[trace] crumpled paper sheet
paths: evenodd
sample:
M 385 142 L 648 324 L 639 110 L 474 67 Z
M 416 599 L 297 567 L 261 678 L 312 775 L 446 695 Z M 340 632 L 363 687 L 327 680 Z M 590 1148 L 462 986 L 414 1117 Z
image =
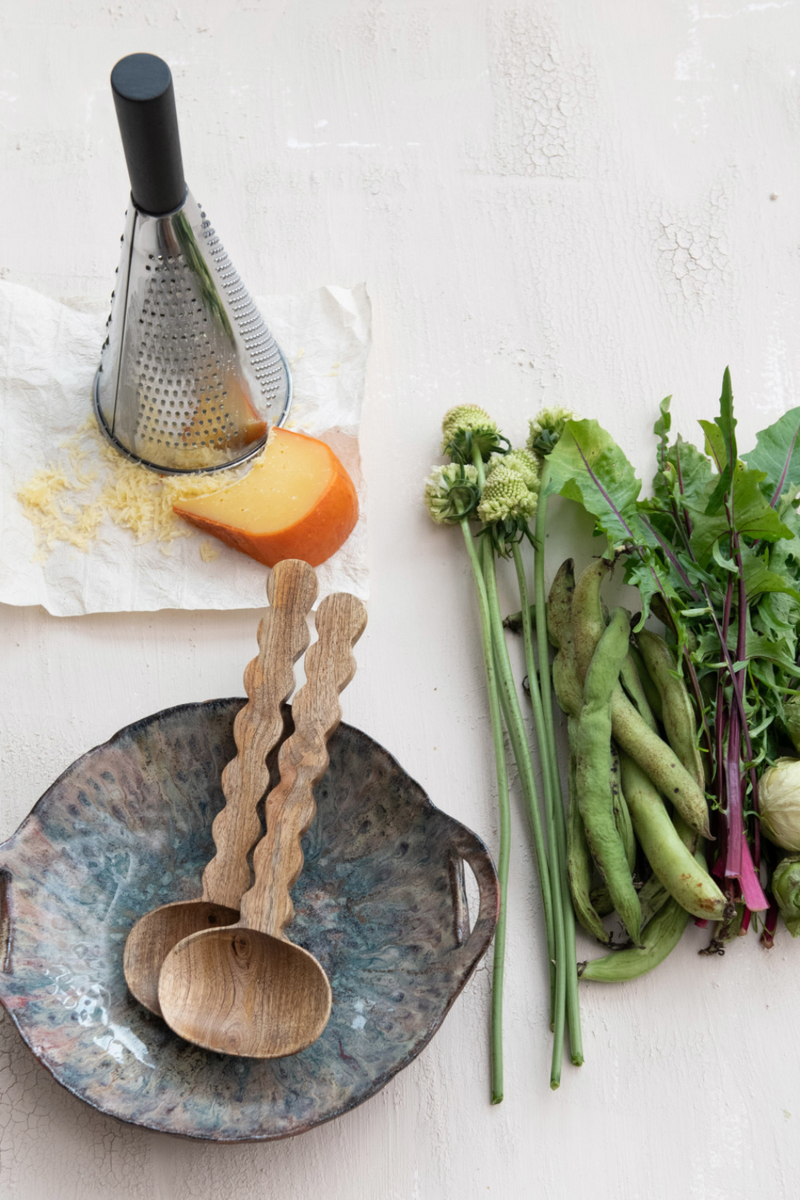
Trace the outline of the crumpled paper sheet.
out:
M 204 563 L 198 551 L 204 535 L 198 531 L 164 545 L 157 542 L 137 544 L 131 532 L 106 521 L 86 552 L 60 543 L 40 562 L 33 528 L 16 498 L 17 489 L 40 468 L 58 462 L 58 446 L 73 435 L 92 412 L 92 385 L 104 336 L 107 311 L 89 313 L 72 308 L 22 286 L 0 281 L 0 602 L 16 605 L 43 605 L 52 615 L 71 616 L 96 612 L 251 608 L 264 606 L 267 568 L 212 538 L 220 557 Z M 365 494 L 357 441 L 370 339 L 370 302 L 364 284 L 349 288 L 330 286 L 299 296 L 255 298 L 293 370 L 294 400 L 287 427 L 319 437 L 331 445 L 352 477 L 359 496 L 360 518 L 345 546 L 317 570 L 320 598 L 333 591 L 348 591 L 365 600 L 368 595 Z

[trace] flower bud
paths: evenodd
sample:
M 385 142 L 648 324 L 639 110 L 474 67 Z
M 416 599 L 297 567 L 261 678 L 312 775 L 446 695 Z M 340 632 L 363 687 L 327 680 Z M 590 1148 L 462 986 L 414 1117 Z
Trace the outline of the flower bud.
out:
M 538 494 L 541 482 L 540 459 L 526 448 L 516 448 L 503 455 L 494 455 L 490 464 L 490 469 L 502 465 L 517 473 L 531 492 Z
M 435 466 L 425 483 L 424 501 L 431 517 L 438 524 L 456 524 L 465 517 L 473 515 L 480 494 L 476 469 L 472 466 L 454 463 L 444 466 Z
M 536 417 L 529 421 L 529 434 L 527 445 L 529 451 L 543 455 L 551 453 L 561 436 L 567 422 L 576 416 L 572 411 L 562 407 L 558 406 L 552 408 L 540 410 Z
M 529 490 L 520 474 L 501 462 L 491 470 L 487 476 L 478 508 L 478 515 L 483 522 L 488 525 L 512 519 L 528 520 L 534 514 L 537 504 L 537 495 Z
M 452 408 L 445 413 L 442 424 L 442 453 L 454 457 L 467 458 L 471 457 L 471 447 L 477 448 L 483 459 L 487 461 L 491 454 L 498 449 L 502 440 L 497 424 L 484 409 L 474 405 L 460 405 Z

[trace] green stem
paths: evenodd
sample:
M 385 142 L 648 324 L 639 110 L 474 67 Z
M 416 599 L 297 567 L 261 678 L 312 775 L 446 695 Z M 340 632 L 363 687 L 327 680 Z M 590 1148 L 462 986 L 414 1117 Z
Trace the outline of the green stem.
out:
M 539 804 L 524 722 L 515 685 L 506 643 L 498 595 L 494 549 L 489 538 L 485 536 L 483 548 L 483 567 L 499 681 L 500 701 L 517 767 L 531 825 L 544 915 L 550 986 L 550 1013 L 555 1013 L 555 938 L 553 904 L 546 841 L 542 826 Z M 485 483 L 485 468 L 480 452 L 473 446 L 472 457 L 481 490 Z
M 514 681 L 503 629 L 497 586 L 494 551 L 489 538 L 484 538 L 483 564 L 500 693 L 500 701 L 509 735 L 531 824 L 544 912 L 548 959 L 554 983 L 555 944 L 553 901 L 546 843 L 542 823 L 534 775 L 521 708 Z
M 556 822 L 556 835 L 560 868 L 561 891 L 564 916 L 566 983 L 566 1006 L 572 1061 L 574 1065 L 582 1065 L 584 1060 L 579 1006 L 575 920 L 567 873 L 567 840 L 565 811 L 556 751 L 547 625 L 547 600 L 545 586 L 545 547 L 547 504 L 548 463 L 545 457 L 541 470 L 540 487 L 535 526 L 535 559 L 534 572 L 536 625 L 540 681 L 550 761 L 552 765 Z
M 496 1104 L 503 1100 L 503 994 L 506 934 L 508 876 L 510 852 L 510 805 L 508 779 L 490 613 L 484 576 L 467 518 L 460 522 L 474 575 L 480 611 L 481 634 L 494 748 L 498 791 L 499 817 L 499 839 L 498 872 L 501 896 L 500 912 L 495 933 L 493 965 L 491 1015 L 491 1103 Z
M 550 746 L 555 750 L 555 743 L 549 656 L 549 648 L 546 615 L 545 563 L 546 513 L 547 505 L 546 488 L 549 474 L 547 460 L 544 459 L 541 470 L 539 495 L 536 514 L 534 551 L 534 573 L 537 649 L 538 653 L 540 682 L 545 722 Z
M 533 636 L 526 576 L 520 548 L 517 543 L 512 550 L 515 565 L 522 609 L 523 634 L 530 693 L 542 768 L 545 797 L 545 810 L 548 828 L 549 866 L 554 912 L 555 990 L 552 1014 L 552 1025 L 554 1036 L 551 1071 L 551 1088 L 556 1089 L 560 1084 L 563 1053 L 567 970 L 563 891 L 561 885 L 562 873 L 562 860 L 558 850 L 556 805 L 562 801 L 556 794 L 556 768 L 547 733 L 533 648 Z

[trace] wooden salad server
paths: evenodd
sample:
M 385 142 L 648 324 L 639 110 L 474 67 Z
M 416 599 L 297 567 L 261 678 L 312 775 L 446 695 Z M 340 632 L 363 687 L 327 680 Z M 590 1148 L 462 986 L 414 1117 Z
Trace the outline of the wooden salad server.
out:
M 254 852 L 255 884 L 242 898 L 239 924 L 195 933 L 175 946 L 164 960 L 158 985 L 162 1015 L 177 1034 L 202 1047 L 226 1054 L 257 1058 L 273 1058 L 296 1054 L 319 1038 L 331 1013 L 331 988 L 325 971 L 312 954 L 289 941 L 284 931 L 294 914 L 290 891 L 304 867 L 301 839 L 316 813 L 313 789 L 329 765 L 327 742 L 342 719 L 338 696 L 356 672 L 352 648 L 366 626 L 366 611 L 360 601 L 347 594 L 333 594 L 321 602 L 316 619 L 318 639 L 308 651 L 305 660 L 306 680 L 291 706 L 295 730 L 279 751 L 280 781 L 266 798 L 266 834 Z
M 241 897 L 251 884 L 248 855 L 262 832 L 256 807 L 270 785 L 267 758 L 284 736 L 283 706 L 294 688 L 294 665 L 307 648 L 310 638 L 307 617 L 317 596 L 317 581 L 313 568 L 300 560 L 285 560 L 275 566 L 266 586 L 269 606 L 258 629 L 259 654 L 245 668 L 244 683 L 249 700 L 235 717 L 234 730 L 237 754 L 222 772 L 222 789 L 227 803 L 214 820 L 213 835 L 216 851 L 202 875 L 202 898 L 166 904 L 145 914 L 133 927 L 125 944 L 123 969 L 130 992 L 146 1007 L 159 1016 L 158 981 L 162 963 L 172 947 L 190 934 L 210 928 L 228 926 L 239 920 Z

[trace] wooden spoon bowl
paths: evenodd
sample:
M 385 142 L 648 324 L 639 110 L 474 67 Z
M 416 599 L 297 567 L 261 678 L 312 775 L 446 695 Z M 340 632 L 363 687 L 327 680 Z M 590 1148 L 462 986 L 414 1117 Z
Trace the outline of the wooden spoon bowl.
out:
M 143 1005 L 158 1016 L 161 1012 L 158 997 L 158 980 L 162 964 L 170 950 L 188 936 L 201 931 L 234 924 L 239 920 L 239 910 L 220 905 L 203 898 L 166 904 L 144 915 L 133 927 L 126 942 L 123 959 L 123 969 L 130 990 Z
M 331 990 L 327 975 L 314 956 L 297 945 L 266 933 L 243 927 L 198 933 L 181 942 L 171 956 L 169 997 L 161 999 L 172 1026 L 179 1025 L 182 1036 L 201 1047 L 244 1057 L 269 1058 L 297 1053 L 316 1041 L 326 1026 L 331 1011 Z

